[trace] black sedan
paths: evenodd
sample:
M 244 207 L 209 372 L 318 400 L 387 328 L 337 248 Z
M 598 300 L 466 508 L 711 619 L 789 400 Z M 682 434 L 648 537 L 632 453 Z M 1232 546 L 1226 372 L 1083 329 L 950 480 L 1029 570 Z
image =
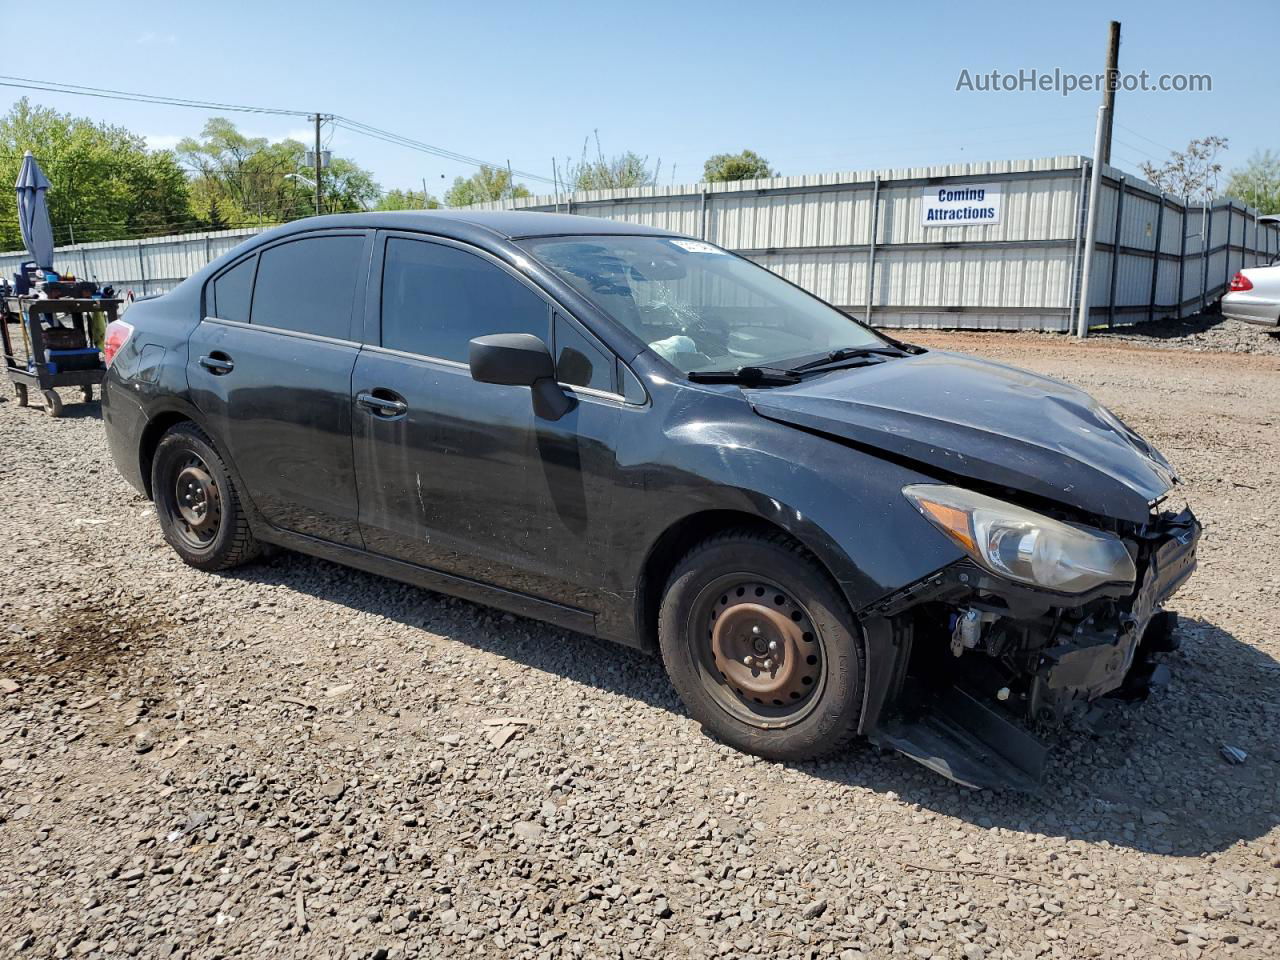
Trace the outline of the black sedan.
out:
M 154 501 L 165 537 L 186 563 L 210 571 L 250 561 L 263 543 L 286 547 L 659 653 L 690 713 L 716 738 L 762 756 L 786 761 L 822 755 L 863 734 L 968 785 L 1037 787 L 1048 731 L 1095 715 L 1098 699 L 1141 695 L 1173 637 L 1162 605 L 1192 571 L 1200 528 L 1189 510 L 1170 507 L 1176 473 L 1156 450 L 1090 397 L 1064 384 L 1005 366 L 910 345 L 872 330 L 772 273 L 705 241 L 590 217 L 466 211 L 347 215 L 304 220 L 254 237 L 159 298 L 137 302 L 108 332 L 103 407 L 109 445 L 122 475 Z

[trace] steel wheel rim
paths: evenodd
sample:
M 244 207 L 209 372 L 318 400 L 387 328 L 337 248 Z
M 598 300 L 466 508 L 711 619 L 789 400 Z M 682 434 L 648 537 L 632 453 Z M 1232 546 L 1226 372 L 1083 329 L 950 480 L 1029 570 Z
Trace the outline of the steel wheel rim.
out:
M 170 514 L 174 522 L 174 527 L 180 538 L 189 545 L 198 549 L 207 548 L 217 536 L 222 516 L 221 492 L 211 470 L 198 454 L 190 453 L 177 469 L 171 489 L 172 500 Z
M 740 720 L 757 727 L 773 729 L 795 725 L 811 714 L 825 685 L 827 658 L 823 638 L 807 609 L 788 590 L 765 578 L 745 573 L 719 577 L 701 591 L 693 603 L 690 642 L 703 686 L 723 709 Z

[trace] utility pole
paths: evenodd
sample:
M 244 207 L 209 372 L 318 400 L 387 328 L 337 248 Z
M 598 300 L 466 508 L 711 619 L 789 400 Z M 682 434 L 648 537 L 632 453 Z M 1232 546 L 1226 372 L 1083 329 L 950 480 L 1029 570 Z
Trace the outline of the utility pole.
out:
M 1083 252 L 1076 333 L 1080 339 L 1087 338 L 1090 322 L 1090 308 L 1091 300 L 1090 287 L 1093 257 L 1095 249 L 1103 164 L 1099 158 L 1103 148 L 1104 135 L 1110 128 L 1110 111 L 1105 103 L 1099 106 L 1095 134 L 1095 157 L 1092 163 L 1085 238 Z
M 1114 122 L 1114 106 L 1116 87 L 1119 81 L 1118 60 L 1120 44 L 1121 24 L 1117 21 L 1110 21 L 1109 35 L 1103 104 L 1107 112 L 1107 119 L 1101 153 L 1098 158 L 1102 164 L 1111 164 L 1112 131 Z
M 321 128 L 322 116 L 318 111 L 314 116 L 315 128 L 314 161 L 315 186 L 314 191 L 316 216 L 322 213 L 322 188 L 321 184 L 322 168 L 321 143 Z

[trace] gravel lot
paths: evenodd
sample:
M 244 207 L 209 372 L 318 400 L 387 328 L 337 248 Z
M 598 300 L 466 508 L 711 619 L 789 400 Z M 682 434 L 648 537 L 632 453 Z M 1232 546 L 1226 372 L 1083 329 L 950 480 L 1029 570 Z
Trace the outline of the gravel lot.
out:
M 418 956 L 713 957 L 1275 957 L 1280 955 L 1280 584 L 1280 524 L 1267 502 L 1280 479 L 1280 363 L 1264 333 L 1233 324 L 1230 337 L 1259 346 L 1259 353 L 1201 352 L 1183 335 L 1162 339 L 1163 353 L 1114 337 L 1077 343 L 1057 336 L 913 334 L 918 342 L 988 355 L 1085 386 L 1161 447 L 1185 474 L 1187 495 L 1206 523 L 1200 573 L 1176 600 L 1185 646 L 1168 658 L 1175 679 L 1106 738 L 1066 742 L 1045 799 L 963 791 L 905 760 L 861 746 L 831 762 L 789 766 L 752 760 L 709 742 L 683 713 L 656 662 L 608 645 L 288 553 L 223 576 L 185 568 L 162 541 L 151 509 L 118 478 L 106 453 L 96 406 L 71 406 L 62 422 L 0 400 L 0 616 L 0 954 L 43 957 Z M 1238 767 L 1219 756 L 1222 741 L 1248 752 Z
M 1205 313 L 1181 319 L 1167 318 L 1156 322 L 1127 327 L 1122 326 L 1106 332 L 1093 333 L 1093 337 L 1102 342 L 1122 342 L 1128 345 L 1202 352 L 1227 352 L 1280 355 L 1280 331 L 1227 319 L 1216 313 Z

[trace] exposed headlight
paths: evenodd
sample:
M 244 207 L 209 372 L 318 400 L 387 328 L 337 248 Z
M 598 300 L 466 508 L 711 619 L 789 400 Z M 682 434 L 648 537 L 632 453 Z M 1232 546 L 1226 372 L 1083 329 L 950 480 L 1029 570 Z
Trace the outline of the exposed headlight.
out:
M 946 485 L 916 484 L 903 487 L 903 494 L 920 509 L 921 513 L 986 569 L 1008 579 L 1064 593 L 1081 593 L 1106 583 L 1133 583 L 1136 578 L 1135 564 L 1120 539 L 1107 532 L 1078 528 L 1023 508 L 961 488 Z

